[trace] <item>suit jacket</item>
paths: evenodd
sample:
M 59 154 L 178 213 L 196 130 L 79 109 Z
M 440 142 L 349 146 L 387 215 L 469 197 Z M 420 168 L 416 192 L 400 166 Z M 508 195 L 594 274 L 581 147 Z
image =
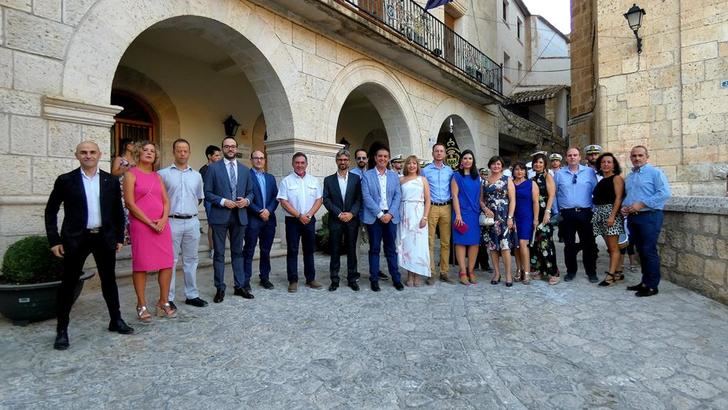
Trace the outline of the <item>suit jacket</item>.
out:
M 275 212 L 279 204 L 277 199 L 278 189 L 275 178 L 269 173 L 264 173 L 266 188 L 266 194 L 264 198 L 258 179 L 253 169 L 250 169 L 250 176 L 254 197 L 253 201 L 248 208 L 248 221 L 251 226 L 266 223 L 260 218 L 259 214 L 263 209 L 267 209 L 271 213 L 267 223 L 276 226 L 276 219 Z
M 56 180 L 45 209 L 45 220 L 46 232 L 50 246 L 62 244 L 67 252 L 78 247 L 86 229 L 88 218 L 88 212 L 85 191 L 82 178 L 81 169 L 78 168 L 70 172 L 59 176 Z M 103 170 L 99 170 L 99 194 L 101 218 L 101 225 L 100 232 L 107 247 L 114 249 L 117 243 L 123 243 L 124 237 L 124 214 L 119 180 Z M 58 232 L 57 217 L 61 204 L 63 204 L 64 216 L 60 233 Z
M 377 219 L 377 214 L 382 210 L 380 204 L 381 194 L 376 167 L 365 172 L 361 183 L 362 189 L 363 207 L 362 222 L 366 224 L 373 224 Z M 386 175 L 387 179 L 386 190 L 387 197 L 386 202 L 388 206 L 388 213 L 392 215 L 391 223 L 399 223 L 400 218 L 399 214 L 401 199 L 401 193 L 399 180 L 399 176 L 392 170 L 387 170 Z
M 204 179 L 205 201 L 211 205 L 208 217 L 208 223 L 213 224 L 227 224 L 229 220 L 232 210 L 220 205 L 221 199 L 236 200 L 233 196 L 229 177 L 224 160 L 220 160 L 209 165 L 208 170 L 205 175 Z M 237 165 L 237 179 L 236 196 L 248 199 L 252 205 L 254 198 L 249 168 L 236 161 Z M 241 225 L 247 225 L 248 221 L 248 212 L 244 209 L 236 211 L 238 222 Z
M 347 185 L 345 194 L 345 198 L 342 198 L 341 191 L 339 186 L 337 173 L 326 177 L 324 180 L 323 195 L 323 204 L 330 213 L 329 221 L 340 222 L 337 217 L 342 212 L 350 212 L 357 218 L 361 207 L 361 178 L 357 175 L 349 172 Z

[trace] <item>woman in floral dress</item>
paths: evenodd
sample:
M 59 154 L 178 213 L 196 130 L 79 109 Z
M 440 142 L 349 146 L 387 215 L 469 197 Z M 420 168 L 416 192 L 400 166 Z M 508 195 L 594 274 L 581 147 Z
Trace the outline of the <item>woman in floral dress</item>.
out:
M 555 285 L 559 283 L 560 279 L 560 275 L 557 267 L 555 246 L 553 240 L 553 226 L 550 222 L 551 210 L 555 195 L 555 186 L 553 178 L 546 169 L 547 160 L 545 155 L 538 154 L 533 157 L 532 166 L 535 173 L 532 179 L 538 187 L 539 192 L 538 203 L 539 204 L 538 223 L 534 240 L 531 247 L 531 268 L 535 274 L 533 278 L 538 279 L 545 275 L 548 279 L 550 285 Z
M 483 239 L 487 244 L 492 256 L 494 274 L 491 279 L 491 284 L 496 285 L 500 282 L 501 275 L 499 263 L 502 256 L 506 279 L 506 286 L 511 287 L 513 283 L 511 267 L 511 251 L 516 245 L 516 234 L 513 222 L 515 206 L 515 188 L 511 178 L 503 174 L 504 163 L 501 157 L 493 156 L 488 163 L 490 174 L 483 185 L 483 193 L 482 206 L 487 217 L 494 218 L 495 224 L 483 230 Z

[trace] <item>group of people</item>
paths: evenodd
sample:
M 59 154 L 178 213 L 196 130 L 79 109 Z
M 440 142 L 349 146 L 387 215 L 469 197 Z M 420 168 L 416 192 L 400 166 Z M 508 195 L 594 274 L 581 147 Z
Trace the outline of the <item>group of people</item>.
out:
M 478 283 L 475 268 L 481 247 L 487 248 L 494 266 L 490 284 L 499 284 L 503 275 L 509 288 L 516 279 L 528 283 L 539 276 L 556 285 L 560 280 L 552 234 L 557 219 L 565 246 L 566 282 L 574 279 L 577 270 L 576 255 L 581 250 L 588 279 L 596 283 L 594 235 L 604 235 L 610 255 L 609 271 L 600 285 L 607 286 L 623 280 L 617 239 L 624 229 L 624 217 L 641 260 L 643 277 L 639 284 L 628 288 L 641 296 L 657 295 L 660 276 L 656 244 L 662 220 L 662 209 L 671 192 L 663 172 L 649 164 L 646 147 L 636 145 L 629 154 L 634 167 L 624 182 L 618 161 L 611 153 L 599 153 L 591 159 L 594 146 L 586 147 L 591 166 L 580 165 L 580 149 L 570 148 L 566 154 L 567 167 L 547 169 L 547 156 L 542 151 L 533 155 L 531 177 L 525 163 L 515 162 L 508 177 L 503 159 L 495 155 L 488 162 L 488 172 L 478 172 L 474 152 L 465 149 L 455 170 L 445 163 L 445 145 L 438 143 L 432 147 L 432 162 L 423 168 L 414 154 L 401 161 L 401 174 L 391 168 L 390 152 L 385 146 L 372 151 L 373 162 L 365 149 L 355 150 L 353 168 L 351 152 L 343 149 L 335 154 L 336 172 L 322 181 L 307 172 L 308 157 L 300 151 L 292 156 L 292 171 L 279 182 L 266 171 L 266 154 L 258 149 L 250 154 L 252 169 L 237 161 L 237 141 L 226 136 L 220 148 L 211 146 L 205 151 L 209 162 L 199 172 L 189 167 L 190 143 L 182 138 L 173 142 L 174 163 L 155 172 L 159 151 L 153 142 L 122 141 L 123 152 L 112 164 L 111 175 L 97 167 L 101 154 L 97 143 L 85 140 L 75 150 L 81 167 L 57 178 L 46 208 L 46 229 L 53 254 L 63 258 L 65 271 L 59 296 L 57 332 L 54 348 L 62 350 L 69 347 L 68 328 L 74 288 L 88 254 L 95 258 L 110 319 L 109 330 L 127 335 L 134 331 L 121 317 L 115 277 L 115 254 L 127 240 L 131 243 L 133 282 L 137 297 L 137 319 L 147 323 L 153 318 L 145 297 L 147 272 L 158 271 L 159 294 L 154 314 L 169 318 L 176 317 L 174 270 L 180 257 L 183 261 L 185 304 L 206 307 L 196 284 L 200 231 L 198 207 L 203 200 L 209 227 L 216 292 L 212 301 L 222 303 L 225 297 L 225 242 L 228 237 L 235 295 L 251 300 L 252 259 L 256 248 L 260 248 L 259 285 L 272 290 L 270 253 L 276 229 L 276 211 L 279 204 L 284 211 L 288 292 L 298 291 L 298 252 L 302 243 L 305 286 L 319 290 L 314 261 L 316 216 L 322 204 L 329 213 L 328 222 L 330 248 L 329 291 L 336 291 L 340 285 L 340 254 L 344 247 L 347 258 L 346 286 L 359 292 L 358 261 L 361 235 L 367 235 L 370 290 L 380 292 L 380 280 L 390 280 L 396 290 L 441 282 L 456 283 L 449 275 L 451 244 L 459 270 L 458 281 L 466 286 Z M 66 214 L 59 235 L 56 217 L 62 203 Z M 380 252 L 383 248 L 389 276 L 380 271 Z M 433 251 L 439 235 L 439 265 Z M 516 259 L 516 276 L 511 269 L 511 253 Z M 551 163 L 562 160 L 558 154 L 551 154 Z M 403 281 L 400 268 L 407 274 Z

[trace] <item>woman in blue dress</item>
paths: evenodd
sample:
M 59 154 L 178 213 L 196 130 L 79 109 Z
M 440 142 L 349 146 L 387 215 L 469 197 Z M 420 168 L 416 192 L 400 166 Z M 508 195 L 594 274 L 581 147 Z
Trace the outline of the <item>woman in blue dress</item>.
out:
M 515 207 L 515 188 L 510 177 L 503 175 L 504 163 L 501 157 L 493 156 L 488 163 L 490 174 L 484 183 L 483 192 L 484 212 L 487 217 L 494 218 L 495 224 L 483 230 L 483 238 L 491 252 L 494 273 L 491 279 L 491 285 L 497 285 L 500 281 L 501 275 L 499 263 L 502 256 L 506 279 L 506 286 L 512 286 L 511 251 L 515 246 L 516 240 L 515 226 L 513 222 Z
M 522 280 L 523 284 L 530 284 L 530 263 L 529 244 L 532 240 L 532 238 L 535 227 L 538 223 L 537 219 L 539 210 L 538 205 L 538 197 L 539 193 L 537 185 L 527 178 L 527 172 L 526 165 L 522 162 L 518 162 L 512 166 L 513 179 L 515 189 L 516 203 L 514 217 L 518 240 L 518 248 L 515 252 L 515 256 L 517 269 L 516 280 Z
M 454 173 L 451 183 L 453 218 L 453 242 L 455 246 L 455 253 L 459 269 L 460 282 L 464 285 L 475 285 L 477 281 L 474 270 L 477 259 L 480 241 L 479 217 L 481 209 L 481 184 L 476 165 L 473 152 L 469 149 L 462 152 L 458 171 Z

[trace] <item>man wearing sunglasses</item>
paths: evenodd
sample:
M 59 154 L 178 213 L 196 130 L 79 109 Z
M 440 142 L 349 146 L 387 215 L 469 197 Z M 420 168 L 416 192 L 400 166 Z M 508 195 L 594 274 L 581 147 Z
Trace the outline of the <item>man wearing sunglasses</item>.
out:
M 574 279 L 577 269 L 576 255 L 581 247 L 584 268 L 591 283 L 598 283 L 596 272 L 596 261 L 594 253 L 594 240 L 592 224 L 592 192 L 597 183 L 596 174 L 592 168 L 581 164 L 580 149 L 572 147 L 566 153 L 567 166 L 560 169 L 554 176 L 556 188 L 556 196 L 553 207 L 553 213 L 561 215 L 559 230 L 565 243 L 564 256 L 567 272 L 564 281 L 570 281 Z M 578 233 L 580 246 L 575 242 Z

